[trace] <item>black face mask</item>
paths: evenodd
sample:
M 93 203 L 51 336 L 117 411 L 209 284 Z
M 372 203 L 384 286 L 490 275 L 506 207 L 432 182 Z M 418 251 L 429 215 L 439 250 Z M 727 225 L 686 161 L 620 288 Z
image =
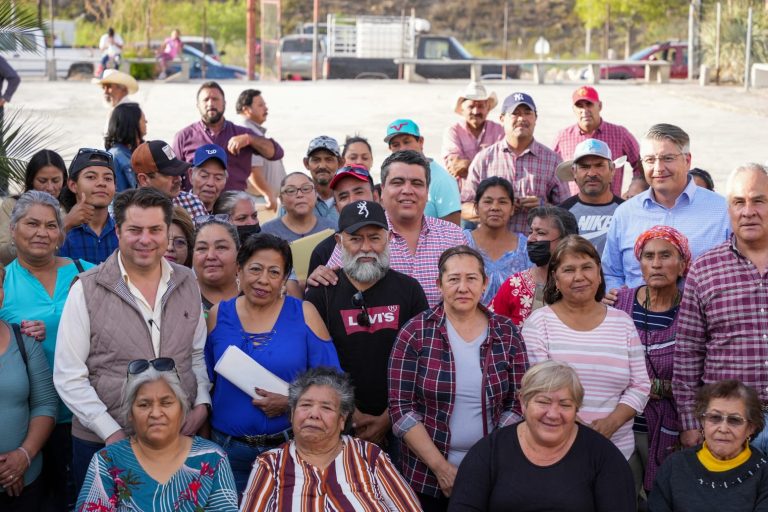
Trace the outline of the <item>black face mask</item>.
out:
M 261 229 L 259 223 L 254 225 L 244 225 L 236 227 L 240 241 L 241 246 L 249 236 L 253 234 L 260 233 Z
M 551 256 L 550 249 L 550 241 L 540 241 L 530 242 L 527 243 L 527 251 L 528 257 L 535 265 L 540 267 L 548 264 Z

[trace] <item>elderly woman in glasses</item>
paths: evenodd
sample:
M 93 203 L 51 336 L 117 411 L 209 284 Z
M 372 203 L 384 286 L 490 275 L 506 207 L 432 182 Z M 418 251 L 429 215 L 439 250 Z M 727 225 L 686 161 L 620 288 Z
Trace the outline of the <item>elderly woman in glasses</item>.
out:
M 707 512 L 732 511 L 747 512 L 768 510 L 768 462 L 764 454 L 749 444 L 750 439 L 764 428 L 764 419 L 761 402 L 755 389 L 735 380 L 724 380 L 703 386 L 697 394 L 695 412 L 701 423 L 704 441 L 702 445 L 674 453 L 664 463 L 658 471 L 648 502 L 648 509 L 652 512 Z
M 325 217 L 315 216 L 315 206 L 318 199 L 312 180 L 305 173 L 295 172 L 286 176 L 282 181 L 279 195 L 286 214 L 262 225 L 262 232 L 272 234 L 291 242 L 306 236 L 328 229 L 336 230 L 336 223 Z
M 287 242 L 272 235 L 261 233 L 248 237 L 237 254 L 238 273 L 243 295 L 221 302 L 210 311 L 208 317 L 208 337 L 205 351 L 209 375 L 214 385 L 212 400 L 212 437 L 227 453 L 232 466 L 238 494 L 244 489 L 254 460 L 259 454 L 282 444 L 293 436 L 288 415 L 288 396 L 261 389 L 247 390 L 258 395 L 255 399 L 222 376 L 212 373 L 215 365 L 230 346 L 236 347 L 269 371 L 286 382 L 292 382 L 298 374 L 320 365 L 340 367 L 336 351 L 320 315 L 312 304 L 284 295 L 283 288 L 292 265 L 291 252 Z
M 289 387 L 289 401 L 291 422 L 295 436 L 294 440 L 259 457 L 254 464 L 242 505 L 242 512 L 278 512 L 288 509 L 287 503 L 295 503 L 293 510 L 301 511 L 326 510 L 362 510 L 404 512 L 421 510 L 415 495 L 384 452 L 374 444 L 342 434 L 355 408 L 353 390 L 348 377 L 332 368 L 320 367 L 308 371 L 297 378 Z M 320 480 L 326 492 L 317 492 L 316 485 Z
M 144 512 L 166 510 L 197 512 L 202 511 L 233 512 L 237 511 L 237 500 L 232 473 L 225 453 L 215 444 L 202 438 L 182 436 L 180 432 L 185 416 L 189 411 L 189 401 L 182 387 L 173 359 L 159 358 L 152 360 L 135 360 L 128 364 L 128 374 L 122 393 L 122 414 L 131 437 L 109 445 L 94 455 L 78 498 L 76 511 L 88 511 L 139 510 Z
M 487 282 L 482 254 L 467 246 L 458 246 L 444 251 L 439 260 L 437 285 L 442 296 L 442 302 L 411 319 L 399 332 L 390 356 L 389 369 L 389 408 L 394 434 L 404 440 L 402 459 L 404 476 L 415 491 L 425 512 L 446 510 L 458 467 L 468 450 L 479 440 L 494 430 L 518 421 L 521 417 L 521 407 L 516 395 L 528 363 L 524 346 L 517 330 L 509 319 L 488 311 L 481 302 Z

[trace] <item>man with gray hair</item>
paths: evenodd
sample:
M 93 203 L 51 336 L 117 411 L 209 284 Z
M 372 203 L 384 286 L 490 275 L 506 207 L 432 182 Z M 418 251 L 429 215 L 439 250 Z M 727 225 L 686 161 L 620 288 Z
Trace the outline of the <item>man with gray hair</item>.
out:
M 766 328 L 766 312 L 768 308 L 768 167 L 753 163 L 738 168 L 730 175 L 727 188 L 727 204 L 733 233 L 729 239 L 706 252 L 693 262 L 687 277 L 677 327 L 672 386 L 681 421 L 680 439 L 684 446 L 694 446 L 702 441 L 699 431 L 699 421 L 694 412 L 695 395 L 700 386 L 725 379 L 737 379 L 757 390 L 765 411 L 768 404 L 768 348 Z M 750 442 L 765 453 L 768 446 L 768 435 L 765 430 Z
M 390 268 L 389 230 L 385 210 L 376 202 L 361 200 L 349 204 L 341 209 L 336 240 L 341 249 L 342 267 L 336 271 L 338 283 L 325 287 L 310 287 L 306 297 L 319 311 L 333 339 L 342 368 L 350 375 L 355 388 L 356 409 L 352 419 L 356 436 L 381 445 L 385 439 L 391 443 L 395 439 L 386 435 L 391 431 L 387 403 L 387 370 L 390 351 L 400 328 L 410 319 L 429 307 L 424 292 L 415 279 Z M 396 449 L 389 454 L 396 456 Z
M 607 298 L 611 299 L 616 295 L 612 292 L 621 286 L 636 287 L 643 283 L 640 265 L 634 254 L 634 245 L 638 236 L 646 230 L 657 225 L 664 225 L 673 227 L 685 235 L 688 239 L 693 258 L 727 239 L 730 230 L 725 199 L 721 196 L 697 185 L 688 175 L 691 165 L 690 139 L 687 133 L 677 126 L 666 124 L 656 124 L 647 131 L 640 143 L 640 152 L 645 178 L 650 188 L 620 205 L 614 213 L 613 220 L 607 234 L 605 246 L 602 256 L 602 265 L 606 280 Z

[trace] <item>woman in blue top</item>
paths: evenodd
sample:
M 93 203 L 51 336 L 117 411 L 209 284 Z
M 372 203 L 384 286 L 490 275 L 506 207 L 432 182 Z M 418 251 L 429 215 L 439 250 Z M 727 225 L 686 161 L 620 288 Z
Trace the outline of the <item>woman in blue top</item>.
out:
M 527 239 L 523 234 L 510 231 L 509 222 L 515 210 L 514 201 L 514 189 L 508 180 L 498 177 L 491 177 L 482 181 L 477 188 L 474 205 L 479 218 L 478 226 L 473 230 L 463 230 L 470 246 L 482 254 L 488 279 L 486 288 L 481 301 L 484 305 L 489 305 L 504 282 L 509 276 L 534 266 L 527 255 Z
M 138 187 L 136 178 L 131 166 L 131 156 L 136 147 L 143 142 L 147 129 L 147 121 L 144 114 L 137 103 L 121 103 L 116 106 L 112 112 L 108 124 L 107 133 L 105 137 L 105 148 L 113 155 L 114 165 L 116 193 L 129 189 Z
M 0 322 L 0 417 L 0 510 L 7 512 L 35 512 L 41 510 L 44 487 L 39 477 L 42 465 L 41 448 L 53 429 L 57 405 L 57 399 L 52 380 L 52 375 L 41 346 L 28 336 L 23 335 L 17 340 L 10 326 L 4 322 Z M 26 363 L 22 355 L 19 342 L 23 345 L 26 356 Z M 5 272 L 0 264 L 0 277 Z M 0 304 L 2 301 L 2 287 L 0 287 Z
M 55 347 L 59 321 L 72 281 L 79 272 L 94 265 L 87 262 L 56 256 L 57 246 L 63 236 L 63 223 L 58 202 L 52 195 L 38 191 L 29 191 L 21 195 L 15 205 L 11 215 L 10 226 L 12 240 L 16 249 L 16 258 L 8 265 L 4 279 L 5 297 L 4 306 L 0 311 L 0 318 L 8 322 L 21 324 L 23 334 L 34 337 L 39 341 L 50 368 L 53 368 Z M 43 451 L 44 457 L 43 480 L 47 495 L 46 502 L 50 502 L 55 510 L 70 510 L 75 498 L 72 480 L 68 477 L 71 458 L 71 412 L 58 399 L 57 425 Z
M 128 376 L 123 389 L 121 414 L 126 420 L 130 437 L 109 445 L 93 455 L 75 510 L 79 512 L 109 512 L 114 511 L 237 512 L 237 501 L 231 469 L 223 451 L 213 443 L 199 437 L 188 437 L 180 434 L 181 427 L 189 410 L 189 401 L 182 387 L 173 358 L 158 358 L 153 360 L 134 360 L 128 364 Z
M 212 414 L 213 440 L 222 446 L 228 454 L 239 495 L 244 491 L 254 459 L 261 453 L 280 445 L 291 437 L 290 422 L 288 416 L 288 397 L 256 388 L 256 393 L 263 397 L 255 400 L 222 377 L 213 374 L 213 368 L 227 347 L 234 344 L 268 370 L 289 383 L 299 374 L 312 367 L 325 366 L 339 367 L 338 358 L 329 334 L 319 314 L 312 304 L 284 295 L 283 290 L 292 266 L 291 250 L 287 242 L 272 235 L 261 233 L 249 237 L 239 250 L 237 260 L 242 296 L 222 302 L 211 310 L 208 317 L 208 338 L 206 346 L 206 360 L 210 377 L 214 385 L 212 400 Z

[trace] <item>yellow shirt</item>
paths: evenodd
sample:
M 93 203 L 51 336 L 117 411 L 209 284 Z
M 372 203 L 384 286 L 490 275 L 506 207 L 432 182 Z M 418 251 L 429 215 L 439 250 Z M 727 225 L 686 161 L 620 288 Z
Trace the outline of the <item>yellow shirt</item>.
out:
M 751 449 L 747 443 L 746 446 L 736 457 L 728 460 L 722 460 L 715 458 L 715 457 L 708 448 L 705 442 L 697 453 L 698 460 L 706 469 L 712 472 L 724 472 L 735 468 L 747 462 L 751 455 Z

